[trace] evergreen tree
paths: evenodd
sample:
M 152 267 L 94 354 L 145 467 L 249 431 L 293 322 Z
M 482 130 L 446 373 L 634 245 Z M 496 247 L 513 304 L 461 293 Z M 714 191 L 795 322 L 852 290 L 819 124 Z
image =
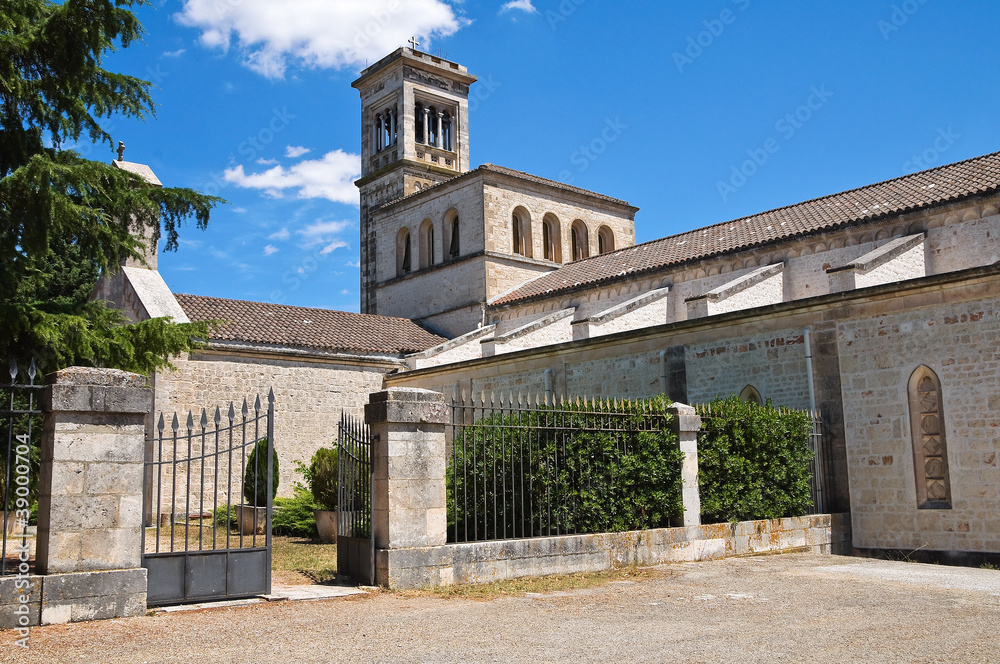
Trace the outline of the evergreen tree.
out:
M 178 226 L 192 216 L 200 229 L 207 225 L 211 208 L 222 200 L 184 188 L 153 188 L 133 174 L 105 163 L 88 160 L 65 146 L 83 139 L 114 147 L 113 139 L 99 124 L 114 115 L 144 119 L 155 115 L 149 82 L 103 69 L 102 55 L 140 39 L 145 32 L 131 8 L 149 4 L 144 0 L 0 0 L 0 358 L 36 358 L 42 370 L 49 371 L 74 364 L 120 368 L 144 373 L 169 365 L 169 357 L 192 347 L 209 332 L 204 324 L 177 324 L 161 318 L 130 325 L 120 312 L 87 299 L 101 271 L 116 270 L 124 257 L 141 258 L 145 247 L 143 238 L 152 234 L 154 249 L 162 231 L 167 251 L 177 249 Z

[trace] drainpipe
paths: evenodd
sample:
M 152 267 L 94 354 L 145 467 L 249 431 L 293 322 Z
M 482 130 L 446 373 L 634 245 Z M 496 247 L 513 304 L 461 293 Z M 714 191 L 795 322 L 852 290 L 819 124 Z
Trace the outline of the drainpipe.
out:
M 813 362 L 811 343 L 811 327 L 806 327 L 804 333 L 804 341 L 806 357 L 806 368 L 810 415 L 814 418 L 817 411 L 814 385 Z M 814 455 L 816 495 L 816 508 L 819 514 L 823 514 L 822 464 L 820 446 L 815 444 L 818 440 L 816 428 L 814 423 L 812 440 L 814 449 Z
M 665 397 L 668 393 L 668 378 L 667 355 L 667 351 L 664 350 L 659 352 L 660 361 L 661 375 L 660 379 L 661 383 L 661 392 Z

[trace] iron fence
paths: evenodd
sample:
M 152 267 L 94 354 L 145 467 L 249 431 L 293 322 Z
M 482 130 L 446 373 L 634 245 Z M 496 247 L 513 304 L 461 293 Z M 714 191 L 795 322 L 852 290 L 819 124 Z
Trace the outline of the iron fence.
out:
M 371 497 L 372 456 L 370 432 L 366 424 L 342 412 L 338 428 L 338 537 L 371 538 Z
M 651 401 L 579 400 L 550 404 L 547 398 L 516 395 L 463 395 L 453 395 L 448 474 L 448 499 L 449 541 L 458 542 L 508 539 L 632 529 L 630 523 L 651 523 L 680 515 L 680 451 L 672 450 L 660 459 L 649 458 L 650 445 L 638 450 L 643 432 L 669 436 L 671 417 Z M 663 492 L 661 506 L 641 504 L 644 479 L 636 477 L 638 460 L 643 454 L 646 461 L 659 464 L 663 477 L 653 478 L 645 490 Z
M 2 553 L 0 559 L 0 576 L 11 574 L 27 574 L 34 571 L 35 546 L 34 528 L 29 525 L 32 509 L 36 507 L 39 471 L 41 424 L 41 395 L 44 385 L 34 383 L 38 373 L 33 359 L 26 372 L 22 373 L 16 362 L 12 361 L 9 366 L 10 381 L 0 385 L 0 421 L 6 430 L 3 439 L 4 448 L 0 453 L 0 476 L 3 505 Z

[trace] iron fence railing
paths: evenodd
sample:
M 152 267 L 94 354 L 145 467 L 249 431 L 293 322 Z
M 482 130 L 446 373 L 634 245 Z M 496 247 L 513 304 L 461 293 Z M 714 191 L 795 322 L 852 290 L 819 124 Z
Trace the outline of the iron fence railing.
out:
M 343 412 L 338 427 L 338 537 L 371 538 L 372 449 L 369 427 L 363 422 Z
M 507 394 L 455 395 L 452 400 L 452 422 L 449 434 L 448 501 L 449 541 L 458 542 L 511 539 L 615 530 L 609 514 L 620 491 L 615 482 L 624 482 L 619 462 L 633 451 L 637 433 L 662 432 L 670 428 L 670 417 L 647 402 L 587 399 L 550 403 L 548 398 Z
M 9 365 L 10 380 L 0 385 L 0 422 L 3 448 L 0 452 L 0 495 L 3 501 L 3 522 L 0 561 L 0 575 L 17 574 L 23 575 L 34 572 L 35 540 L 34 527 L 28 527 L 32 508 L 36 504 L 39 472 L 41 421 L 41 393 L 44 386 L 34 382 L 38 375 L 33 359 L 25 373 L 14 360 Z

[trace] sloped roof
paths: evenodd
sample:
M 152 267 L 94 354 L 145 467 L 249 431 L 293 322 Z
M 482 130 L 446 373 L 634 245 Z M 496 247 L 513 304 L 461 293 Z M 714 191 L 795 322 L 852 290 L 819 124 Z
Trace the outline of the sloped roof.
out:
M 212 333 L 211 338 L 217 340 L 300 347 L 329 351 L 387 354 L 407 354 L 422 351 L 447 340 L 423 329 L 408 319 L 284 305 L 183 294 L 174 294 L 191 321 L 225 320 L 229 322 Z
M 565 265 L 525 284 L 490 303 L 494 306 L 509 304 L 658 270 L 670 266 L 746 249 L 784 239 L 912 211 L 929 206 L 996 191 L 1000 188 L 1000 152 L 982 156 L 726 222 L 667 237 Z

